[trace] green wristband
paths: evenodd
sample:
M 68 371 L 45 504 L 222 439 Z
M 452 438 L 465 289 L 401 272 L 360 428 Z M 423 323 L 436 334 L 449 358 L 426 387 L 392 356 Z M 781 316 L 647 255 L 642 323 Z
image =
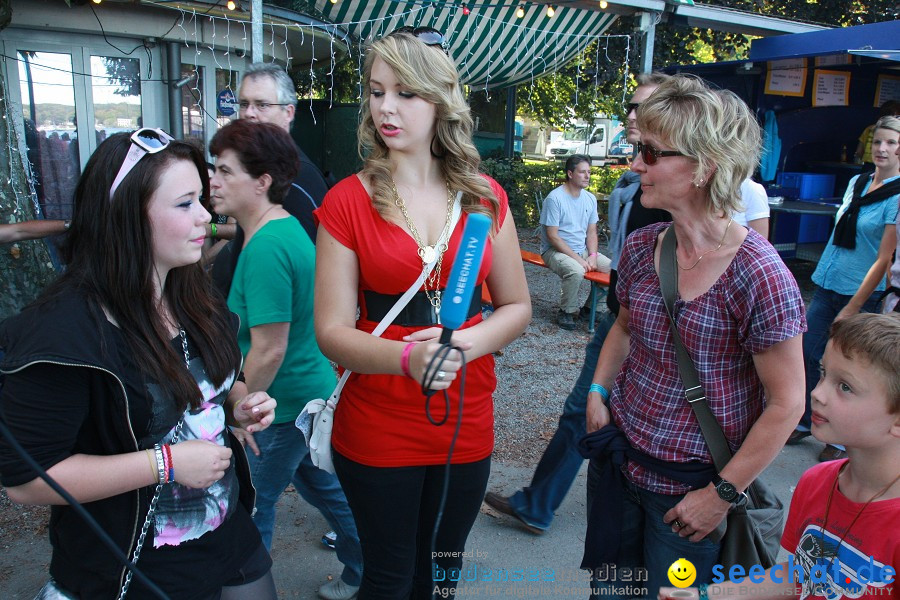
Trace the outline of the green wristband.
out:
M 210 226 L 211 238 L 216 239 L 217 237 L 217 225 L 214 223 L 210 223 Z

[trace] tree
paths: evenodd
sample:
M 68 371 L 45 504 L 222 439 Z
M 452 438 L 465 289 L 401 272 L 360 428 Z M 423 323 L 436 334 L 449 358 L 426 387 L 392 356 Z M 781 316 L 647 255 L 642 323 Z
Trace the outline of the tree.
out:
M 622 16 L 606 32 L 608 36 L 623 35 L 632 37 L 627 59 L 625 43 L 614 43 L 617 38 L 594 43 L 561 70 L 535 80 L 534 86 L 522 85 L 518 91 L 518 111 L 546 125 L 560 126 L 573 117 L 589 120 L 592 115 L 598 112 L 621 117 L 625 111 L 622 101 L 634 88 L 634 78 L 625 79 L 626 61 L 630 73 L 638 72 L 640 57 L 636 47 L 640 37 L 634 33 L 634 19 Z M 891 0 L 719 0 L 707 4 L 816 23 L 834 27 L 842 27 L 900 19 L 900 4 Z M 678 64 L 691 64 L 741 59 L 746 57 L 752 37 L 746 35 L 710 30 L 679 28 L 663 24 L 656 27 L 653 64 L 659 66 Z M 574 91 L 577 87 L 582 92 L 576 102 Z M 583 94 L 593 86 L 595 93 Z
M 0 246 L 0 279 L 3 283 L 3 292 L 0 296 L 0 319 L 13 315 L 34 299 L 55 276 L 46 242 L 38 240 Z M 6 124 L 10 113 L 5 79 L 0 69 L 0 115 L 2 119 L 0 126 L 0 146 L 8 149 L 11 160 L 0 160 L 0 180 L 8 180 L 10 185 L 0 186 L 0 224 L 37 218 L 34 204 L 30 200 L 30 192 L 20 154 L 13 150 L 21 147 L 16 128 Z M 12 12 L 10 0 L 0 0 L 0 31 L 9 24 Z M 18 201 L 17 196 L 28 200 Z
M 540 124 L 563 128 L 578 119 L 590 122 L 598 112 L 611 116 L 620 116 L 623 111 L 621 103 L 625 86 L 624 57 L 628 42 L 626 37 L 610 37 L 592 43 L 579 55 L 563 68 L 517 88 L 517 113 L 536 119 Z
M 141 81 L 139 69 L 139 61 L 131 58 L 103 57 L 102 60 L 107 73 L 107 77 L 111 82 L 115 83 L 117 87 L 114 93 L 123 97 L 140 96 L 141 90 Z

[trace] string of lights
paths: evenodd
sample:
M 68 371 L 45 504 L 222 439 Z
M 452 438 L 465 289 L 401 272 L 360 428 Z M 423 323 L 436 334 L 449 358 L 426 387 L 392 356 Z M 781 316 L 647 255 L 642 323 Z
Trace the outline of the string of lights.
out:
M 31 202 L 35 217 L 41 215 L 41 209 L 38 200 L 33 167 L 25 151 L 24 138 L 16 125 L 23 119 L 23 115 L 15 113 L 13 106 L 8 97 L 0 96 L 0 104 L 4 108 L 0 114 L 5 128 L 8 145 L 7 151 L 8 173 L 5 184 L 7 190 L 11 190 L 15 199 L 13 214 L 18 221 L 28 218 L 24 209 L 25 203 Z M 19 177 L 20 173 L 24 173 L 24 182 Z M 6 62 L 7 58 L 4 54 L 1 59 Z M 4 64 L 4 69 L 8 66 Z
M 583 9 L 572 8 L 573 1 L 562 0 L 554 5 L 509 1 L 461 2 L 449 0 L 384 0 L 389 4 L 400 5 L 404 10 L 385 13 L 374 12 L 369 4 L 353 13 L 339 13 L 352 18 L 339 18 L 333 23 L 306 24 L 265 21 L 268 60 L 282 60 L 288 64 L 293 60 L 288 39 L 290 35 L 299 35 L 301 48 L 307 43 L 314 56 L 323 34 L 328 36 L 328 70 L 323 72 L 315 61 L 310 61 L 308 76 L 310 111 L 315 122 L 314 98 L 323 76 L 327 78 L 326 97 L 331 107 L 334 101 L 335 69 L 338 59 L 338 43 L 353 58 L 354 42 L 347 42 L 346 31 L 356 38 L 356 66 L 358 98 L 362 95 L 361 72 L 365 43 L 411 21 L 418 26 L 424 23 L 443 30 L 448 39 L 448 49 L 465 80 L 487 91 L 526 71 L 523 60 L 528 64 L 527 79 L 533 86 L 535 77 L 561 68 L 573 58 L 581 55 L 577 68 L 576 97 L 580 94 L 581 64 L 586 59 L 583 54 L 591 42 L 619 40 L 630 50 L 630 35 L 609 36 L 595 33 L 584 27 L 577 31 L 568 30 L 565 25 L 574 22 L 576 12 L 584 15 Z M 247 56 L 247 15 L 208 14 L 213 7 L 202 13 L 184 9 L 164 0 L 144 0 L 146 4 L 177 11 L 178 15 L 169 31 L 178 28 L 180 41 L 195 57 L 184 62 L 193 65 L 187 81 L 192 100 L 189 111 L 201 111 L 215 123 L 216 118 L 204 108 L 200 57 L 209 51 L 216 68 L 227 71 L 226 82 L 217 86 L 234 92 L 232 52 Z M 560 23 L 550 28 L 543 14 L 548 8 Z M 240 23 L 243 34 L 240 40 L 233 40 L 231 28 Z M 87 77 L 106 79 L 103 75 L 72 72 Z M 510 22 L 509 17 L 511 8 L 515 8 L 515 18 Z M 166 80 L 141 78 L 142 82 Z M 242 8 L 237 1 L 235 12 Z M 207 25 L 201 28 L 201 18 Z

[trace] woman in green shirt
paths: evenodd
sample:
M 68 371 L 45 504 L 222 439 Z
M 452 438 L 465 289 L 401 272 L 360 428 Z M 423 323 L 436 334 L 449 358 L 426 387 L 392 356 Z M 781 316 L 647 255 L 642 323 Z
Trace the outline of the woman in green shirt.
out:
M 299 222 L 283 208 L 282 203 L 301 166 L 296 148 L 288 133 L 274 125 L 237 120 L 216 132 L 209 149 L 216 158 L 216 171 L 211 181 L 212 202 L 216 212 L 234 217 L 246 234 L 228 298 L 228 307 L 242 319 L 237 341 L 245 357 L 244 372 L 249 390 L 264 390 L 278 400 L 274 424 L 260 436 L 244 436 L 258 498 L 254 520 L 267 547 L 271 548 L 276 501 L 290 482 L 306 500 L 319 510 L 337 534 L 336 554 L 345 567 L 341 577 L 319 588 L 319 597 L 329 599 L 354 597 L 361 579 L 362 559 L 354 520 L 336 476 L 313 466 L 302 434 L 293 422 L 309 400 L 329 397 L 336 384 L 334 371 L 316 344 L 313 322 L 315 248 Z

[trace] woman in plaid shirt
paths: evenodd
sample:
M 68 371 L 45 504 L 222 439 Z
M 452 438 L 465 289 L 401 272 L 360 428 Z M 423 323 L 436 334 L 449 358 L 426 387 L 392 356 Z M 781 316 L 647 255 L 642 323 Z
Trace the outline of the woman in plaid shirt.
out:
M 602 557 L 620 567 L 647 568 L 647 590 L 651 597 L 667 579 L 666 570 L 679 558 L 686 558 L 697 568 L 697 583 L 708 582 L 719 555 L 719 544 L 705 537 L 722 521 L 731 505 L 776 456 L 802 411 L 804 387 L 801 334 L 806 328 L 804 306 L 796 283 L 772 246 L 758 233 L 733 223 L 730 215 L 741 208 L 739 187 L 757 165 L 761 132 L 749 108 L 732 92 L 711 90 L 697 78 L 675 75 L 638 108 L 637 122 L 642 135 L 632 170 L 640 174 L 643 206 L 670 211 L 674 222 L 650 225 L 629 236 L 622 255 L 616 292 L 622 308 L 602 350 L 587 406 L 587 431 L 593 432 L 611 423 L 620 429 L 631 449 L 682 469 L 693 469 L 704 484 L 689 486 L 649 469 L 627 460 L 622 468 L 625 478 L 621 508 L 592 511 L 591 517 L 609 528 L 612 515 L 619 544 L 615 548 L 599 537 Z M 680 335 L 695 364 L 710 405 L 736 456 L 717 474 L 701 430 L 685 397 L 657 274 L 661 236 L 671 226 L 677 234 L 678 292 L 674 312 Z M 589 495 L 596 490 L 601 460 L 593 459 L 589 475 Z

